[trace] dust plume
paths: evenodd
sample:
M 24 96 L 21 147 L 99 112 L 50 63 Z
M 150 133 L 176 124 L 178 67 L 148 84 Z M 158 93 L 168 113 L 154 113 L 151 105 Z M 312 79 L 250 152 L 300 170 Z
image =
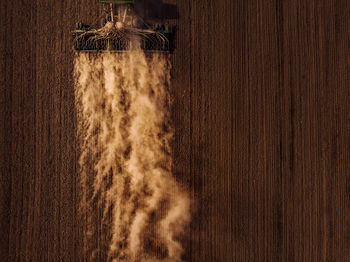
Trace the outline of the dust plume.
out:
M 98 255 L 101 244 L 97 243 L 92 248 L 89 242 L 94 234 L 101 234 L 108 244 L 107 261 L 181 261 L 183 249 L 179 240 L 184 235 L 184 229 L 190 219 L 190 202 L 187 194 L 174 178 L 172 174 L 173 165 L 171 143 L 174 131 L 170 117 L 171 98 L 169 94 L 170 74 L 170 64 L 166 54 L 145 54 L 141 49 L 127 52 L 117 53 L 108 52 L 102 53 L 80 53 L 75 56 L 76 102 L 78 117 L 78 130 L 81 152 L 79 163 L 81 168 L 82 203 L 81 208 L 87 216 L 85 248 L 91 253 L 92 259 Z M 95 229 L 94 222 L 97 217 L 102 225 Z

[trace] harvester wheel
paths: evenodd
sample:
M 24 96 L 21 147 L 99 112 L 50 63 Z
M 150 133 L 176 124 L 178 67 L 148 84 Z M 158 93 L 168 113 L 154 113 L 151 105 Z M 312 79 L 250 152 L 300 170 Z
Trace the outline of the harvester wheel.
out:
M 77 30 L 81 30 L 82 28 L 82 23 L 78 22 L 77 24 L 76 22 L 76 28 Z
M 102 18 L 100 22 L 101 22 L 101 27 L 104 27 L 105 26 L 107 22 L 106 18 Z

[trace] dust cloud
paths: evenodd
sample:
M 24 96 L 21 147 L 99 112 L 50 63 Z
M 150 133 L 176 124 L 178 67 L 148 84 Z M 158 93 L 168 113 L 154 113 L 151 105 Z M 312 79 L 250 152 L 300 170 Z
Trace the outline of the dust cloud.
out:
M 98 231 L 108 243 L 107 261 L 181 261 L 183 248 L 179 240 L 190 220 L 190 201 L 187 193 L 177 182 L 172 175 L 173 163 L 171 145 L 174 132 L 170 116 L 171 98 L 169 94 L 170 76 L 170 64 L 167 55 L 154 53 L 146 55 L 141 49 L 126 52 L 82 53 L 76 54 L 74 66 L 76 101 L 76 106 L 78 117 L 78 132 L 80 143 L 80 158 L 82 198 L 81 210 L 87 215 L 86 227 L 84 232 L 86 249 L 90 249 L 88 241 L 92 241 L 94 232 L 94 217 L 98 217 L 102 226 Z M 99 252 L 97 244 L 90 252 L 93 261 Z

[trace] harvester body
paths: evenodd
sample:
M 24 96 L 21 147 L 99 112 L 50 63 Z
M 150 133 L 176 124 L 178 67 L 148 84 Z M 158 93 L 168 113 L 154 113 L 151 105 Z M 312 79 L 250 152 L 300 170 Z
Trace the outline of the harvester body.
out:
M 104 15 L 101 17 L 99 29 L 95 29 L 81 23 L 77 23 L 76 31 L 73 31 L 74 49 L 76 51 L 128 51 L 136 45 L 145 51 L 166 52 L 170 51 L 171 45 L 172 33 L 168 23 L 157 23 L 151 24 L 144 21 L 134 10 L 134 0 L 99 0 L 99 3 L 103 4 Z

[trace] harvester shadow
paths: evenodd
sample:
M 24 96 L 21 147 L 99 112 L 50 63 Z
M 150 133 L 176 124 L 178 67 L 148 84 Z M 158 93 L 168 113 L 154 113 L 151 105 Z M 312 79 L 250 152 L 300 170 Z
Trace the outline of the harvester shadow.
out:
M 152 20 L 161 20 L 178 19 L 179 15 L 178 10 L 176 5 L 172 4 L 163 3 L 163 1 L 161 0 L 139 0 L 141 1 L 136 1 L 134 5 L 135 6 L 135 10 L 143 19 Z

